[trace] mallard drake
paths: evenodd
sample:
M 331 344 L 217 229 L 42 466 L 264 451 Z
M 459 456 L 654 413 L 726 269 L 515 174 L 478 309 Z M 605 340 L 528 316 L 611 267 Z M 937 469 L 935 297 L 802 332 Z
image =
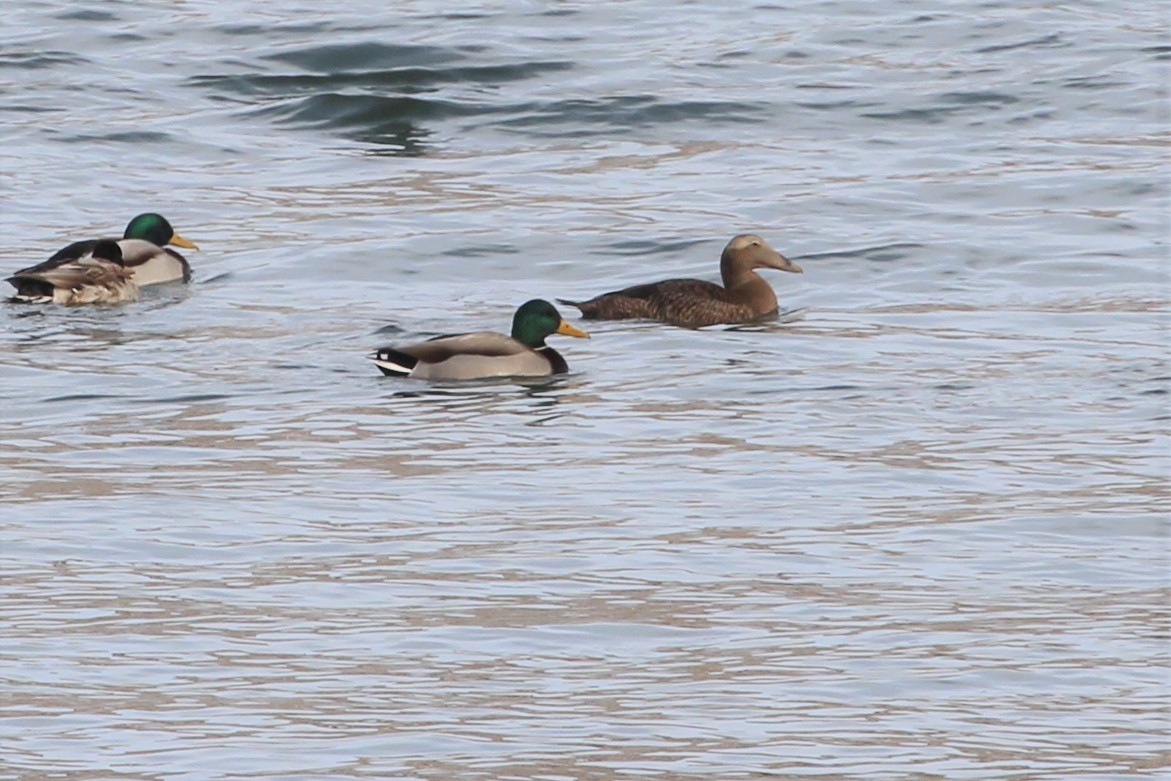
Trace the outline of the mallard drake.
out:
M 512 376 L 545 376 L 568 372 L 567 362 L 557 351 L 545 344 L 545 338 L 555 333 L 589 339 L 588 334 L 565 321 L 553 305 L 546 300 L 534 299 L 523 304 L 516 311 L 513 318 L 511 336 L 488 331 L 439 336 L 422 342 L 404 346 L 379 348 L 372 359 L 384 375 L 439 380 L 460 380 Z
M 63 260 L 51 266 L 33 268 L 18 272 L 7 280 L 18 290 L 11 301 L 33 303 L 54 303 L 70 305 L 87 304 L 107 304 L 138 300 L 139 288 L 132 274 L 124 265 L 121 249 L 116 240 L 95 240 L 91 247 L 78 258 Z
M 709 325 L 742 323 L 763 318 L 776 312 L 779 304 L 769 283 L 754 271 L 759 268 L 770 268 L 802 274 L 800 267 L 780 254 L 758 235 L 744 234 L 733 237 L 723 250 L 720 263 L 723 286 L 699 279 L 672 279 L 629 287 L 625 289 L 603 294 L 586 301 L 556 300 L 580 309 L 585 319 L 652 319 L 687 328 L 698 328 Z
M 198 245 L 176 233 L 167 219 L 157 213 L 144 213 L 133 218 L 127 226 L 121 239 L 94 239 L 77 241 L 61 249 L 44 262 L 17 272 L 16 276 L 43 273 L 59 265 L 75 261 L 91 252 L 97 242 L 105 240 L 116 241 L 122 254 L 122 265 L 133 274 L 135 282 L 139 287 L 180 280 L 189 281 L 191 274 L 190 267 L 186 259 L 176 251 L 166 247 L 167 244 L 198 250 Z

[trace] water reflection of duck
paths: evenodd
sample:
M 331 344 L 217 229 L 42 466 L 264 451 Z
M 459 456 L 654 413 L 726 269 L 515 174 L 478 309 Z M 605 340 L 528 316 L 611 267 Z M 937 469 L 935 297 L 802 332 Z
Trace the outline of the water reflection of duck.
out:
M 81 257 L 63 259 L 52 265 L 45 264 L 18 272 L 8 280 L 17 290 L 13 301 L 31 303 L 54 303 L 70 305 L 87 304 L 107 304 L 138 300 L 140 286 L 135 282 L 132 272 L 125 267 L 121 250 L 117 242 L 103 239 L 95 241 Z
M 722 252 L 720 266 L 723 286 L 699 279 L 670 279 L 653 283 L 637 285 L 579 302 L 557 299 L 561 303 L 579 307 L 585 319 L 652 319 L 687 328 L 697 328 L 710 325 L 743 323 L 765 317 L 778 311 L 777 298 L 769 283 L 755 272 L 757 268 L 770 268 L 802 274 L 802 269 L 776 251 L 761 237 L 749 233 L 733 237 Z
M 121 253 L 121 263 L 133 276 L 135 282 L 139 287 L 168 282 L 190 279 L 191 271 L 187 260 L 175 250 L 168 248 L 167 244 L 198 250 L 197 245 L 177 233 L 166 218 L 156 213 L 144 213 L 133 218 L 128 224 L 121 239 L 92 239 L 73 242 L 42 263 L 16 272 L 15 278 L 45 273 L 61 265 L 73 263 L 90 254 L 99 241 L 116 241 Z
M 534 299 L 519 307 L 513 317 L 511 336 L 489 331 L 440 336 L 418 343 L 404 346 L 379 348 L 372 358 L 383 374 L 437 380 L 459 380 L 514 376 L 518 377 L 545 376 L 568 372 L 567 362 L 557 351 L 545 344 L 545 339 L 554 333 L 589 339 L 588 334 L 566 322 L 553 305 L 544 300 Z

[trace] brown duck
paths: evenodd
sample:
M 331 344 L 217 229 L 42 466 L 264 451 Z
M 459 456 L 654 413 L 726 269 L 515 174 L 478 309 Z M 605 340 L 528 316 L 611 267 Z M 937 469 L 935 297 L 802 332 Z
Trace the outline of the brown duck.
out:
M 723 286 L 699 279 L 681 278 L 633 286 L 622 290 L 603 294 L 582 302 L 557 299 L 561 303 L 578 307 L 585 319 L 652 319 L 687 328 L 698 328 L 709 325 L 742 323 L 760 319 L 776 313 L 779 303 L 769 283 L 755 272 L 757 268 L 770 268 L 802 274 L 802 269 L 776 251 L 761 237 L 751 234 L 742 234 L 734 237 L 723 250 L 720 266 Z

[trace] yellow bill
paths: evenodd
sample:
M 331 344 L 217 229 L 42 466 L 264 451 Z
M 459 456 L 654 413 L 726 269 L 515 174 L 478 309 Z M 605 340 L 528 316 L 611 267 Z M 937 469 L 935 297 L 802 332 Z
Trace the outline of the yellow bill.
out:
M 589 334 L 578 328 L 570 324 L 566 321 L 562 319 L 555 333 L 576 337 L 589 339 L 590 338 Z
M 168 243 L 179 247 L 197 250 L 199 249 L 195 243 L 183 237 L 177 233 L 173 233 Z

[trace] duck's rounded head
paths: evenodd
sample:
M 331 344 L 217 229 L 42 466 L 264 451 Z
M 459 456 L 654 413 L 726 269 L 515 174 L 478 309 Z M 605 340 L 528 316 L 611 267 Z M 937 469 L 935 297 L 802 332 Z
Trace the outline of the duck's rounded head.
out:
M 763 238 L 754 234 L 741 234 L 732 238 L 724 249 L 721 259 L 721 267 L 733 266 L 747 270 L 758 268 L 771 268 L 796 273 L 803 273 L 802 268 L 786 258 L 769 245 Z
M 533 299 L 521 305 L 514 315 L 511 334 L 512 338 L 530 347 L 536 348 L 544 346 L 545 338 L 555 333 L 583 338 L 589 338 L 588 334 L 565 321 L 555 307 L 544 299 Z
M 167 219 L 158 213 L 144 213 L 133 218 L 127 226 L 123 235 L 123 239 L 139 239 L 148 241 L 161 247 L 169 244 L 190 249 L 199 249 L 195 243 L 177 234 Z

